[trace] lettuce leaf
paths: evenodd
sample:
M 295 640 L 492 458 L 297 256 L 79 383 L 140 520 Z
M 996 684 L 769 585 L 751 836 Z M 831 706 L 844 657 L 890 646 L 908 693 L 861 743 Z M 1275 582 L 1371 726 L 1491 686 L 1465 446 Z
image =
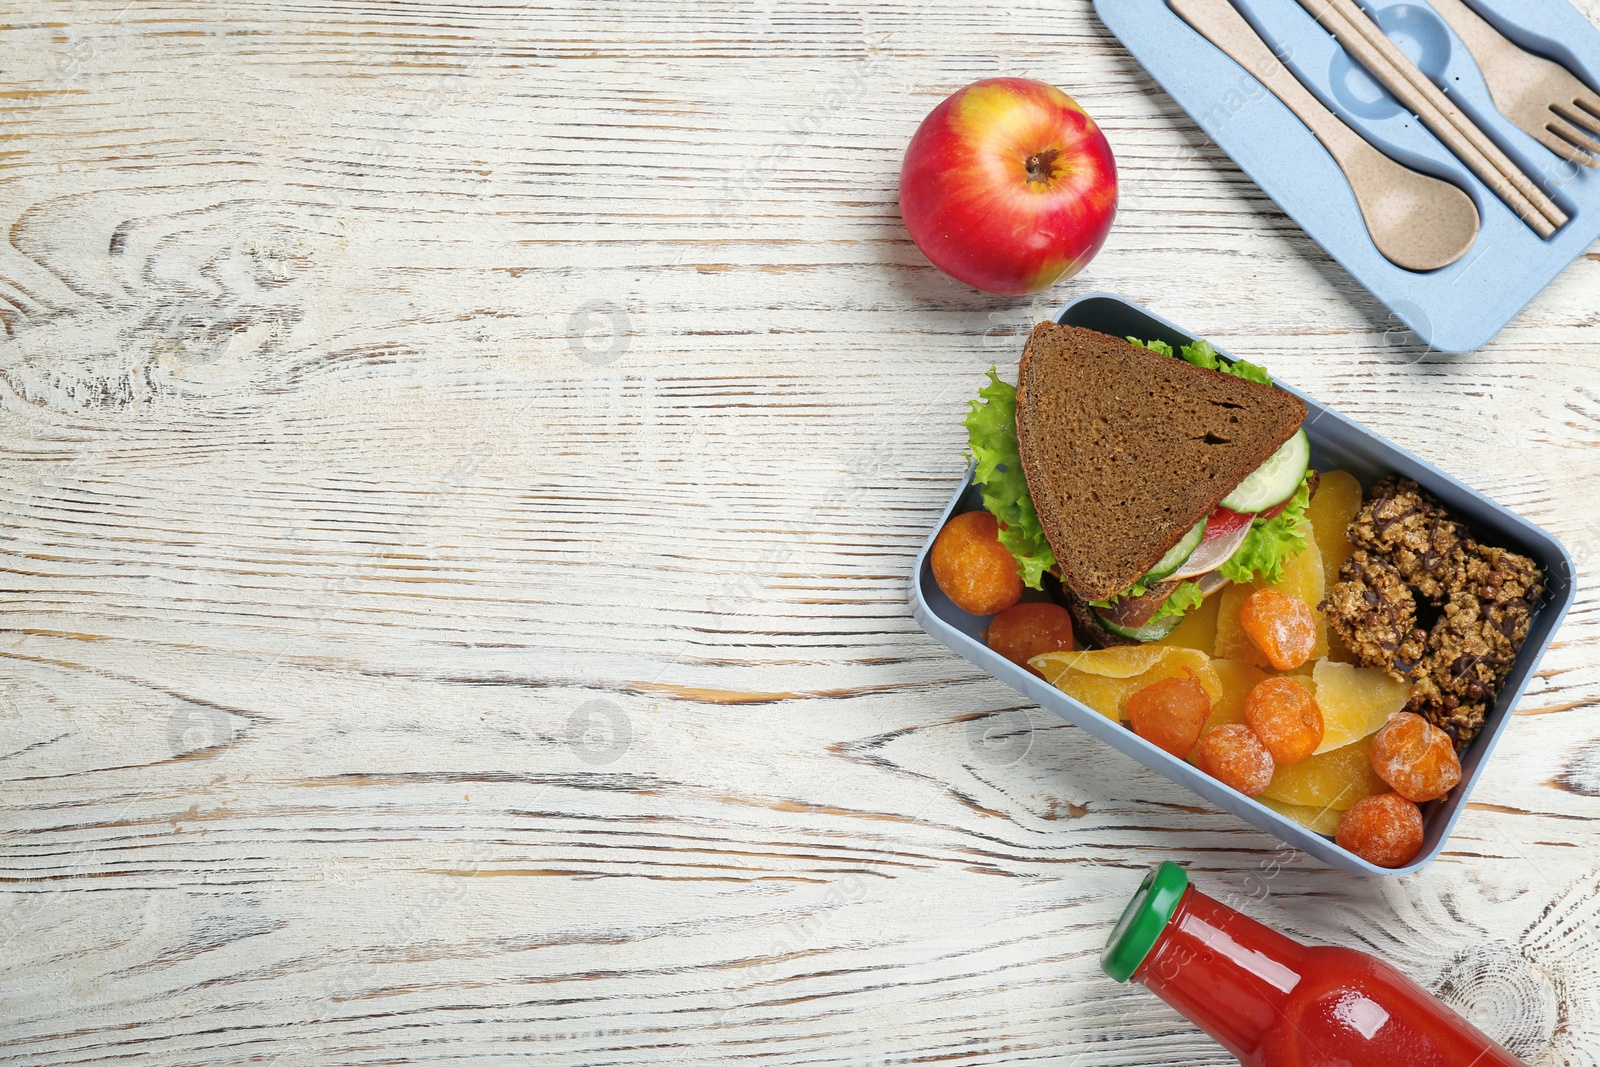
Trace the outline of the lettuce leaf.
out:
M 1198 580 L 1182 580 L 1155 614 L 1152 620 L 1175 615 L 1182 615 L 1201 604 L 1203 599 Z
M 1309 469 L 1286 509 L 1271 520 L 1255 520 L 1239 549 L 1217 569 L 1223 576 L 1237 583 L 1250 582 L 1258 575 L 1269 584 L 1282 581 L 1285 561 L 1307 548 L 1305 513 L 1310 498 Z
M 1131 336 L 1125 339 L 1134 345 L 1168 356 L 1178 355 L 1170 344 L 1159 339 L 1148 341 L 1143 341 Z
M 1046 541 L 1024 478 L 1015 428 L 1016 388 L 999 379 L 993 367 L 988 372 L 990 382 L 979 391 L 980 400 L 972 400 L 965 424 L 968 431 L 970 455 L 976 461 L 975 480 L 981 483 L 981 496 L 985 508 L 1001 523 L 999 539 L 1017 559 L 1019 574 L 1029 588 L 1041 589 L 1043 573 L 1056 565 L 1056 557 Z
M 1243 360 L 1227 361 L 1222 359 L 1211 344 L 1203 339 L 1185 345 L 1175 353 L 1170 343 L 1159 340 L 1143 341 L 1131 336 L 1125 339 L 1135 345 L 1168 356 L 1176 355 L 1192 365 L 1206 369 L 1215 370 L 1265 385 L 1272 385 L 1272 380 L 1264 368 Z

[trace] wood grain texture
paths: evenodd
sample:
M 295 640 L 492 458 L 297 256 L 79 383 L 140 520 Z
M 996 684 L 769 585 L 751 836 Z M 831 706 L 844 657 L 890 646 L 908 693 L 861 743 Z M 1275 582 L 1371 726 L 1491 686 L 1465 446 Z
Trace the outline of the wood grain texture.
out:
M 1295 935 L 1385 952 L 1540 1067 L 1600 1062 L 1600 523 L 1591 501 L 1600 487 L 1600 251 L 1579 260 L 1488 348 L 1466 357 L 1428 353 L 1251 185 L 1125 54 L 1081 0 L 494 3 L 26 1 L 7 15 L 0 92 L 0 509 L 0 1061 L 40 1065 L 621 1064 L 1223 1064 L 1230 1060 L 1149 995 L 1105 982 L 1094 962 L 1106 930 L 1145 864 L 1184 856 L 1202 884 Z M 960 415 L 983 367 L 1012 360 L 1031 322 L 1088 289 L 1115 290 L 1238 350 L 1547 527 L 1572 549 L 1582 593 L 1440 862 L 1402 881 L 1364 881 L 1323 868 L 1048 716 L 922 635 L 904 604 L 909 564 L 963 469 Z M 1030 302 L 985 296 L 942 279 L 905 240 L 894 202 L 900 152 L 922 114 L 961 83 L 998 72 L 1047 78 L 1074 93 L 1107 130 L 1122 169 L 1121 216 L 1087 273 Z

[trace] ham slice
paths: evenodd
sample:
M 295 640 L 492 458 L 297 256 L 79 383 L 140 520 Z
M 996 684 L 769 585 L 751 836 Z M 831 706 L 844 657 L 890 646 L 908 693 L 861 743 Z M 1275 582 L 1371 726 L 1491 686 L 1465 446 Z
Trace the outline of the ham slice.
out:
M 1142 596 L 1122 599 L 1109 608 L 1095 608 L 1098 615 L 1115 625 L 1130 629 L 1137 629 L 1147 624 L 1178 585 L 1176 580 L 1166 580 L 1153 585 Z

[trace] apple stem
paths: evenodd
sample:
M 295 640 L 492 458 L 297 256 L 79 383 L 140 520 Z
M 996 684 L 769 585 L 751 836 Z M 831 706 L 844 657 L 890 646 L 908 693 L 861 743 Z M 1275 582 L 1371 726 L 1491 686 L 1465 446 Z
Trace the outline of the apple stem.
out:
M 1028 181 L 1048 184 L 1053 176 L 1054 163 L 1058 156 L 1058 149 L 1049 149 L 1030 156 L 1027 160 L 1025 166 Z

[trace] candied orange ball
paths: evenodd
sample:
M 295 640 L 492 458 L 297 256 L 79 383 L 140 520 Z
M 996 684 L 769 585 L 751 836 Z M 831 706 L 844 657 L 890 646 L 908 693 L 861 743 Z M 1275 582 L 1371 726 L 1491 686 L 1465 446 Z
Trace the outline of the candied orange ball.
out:
M 985 636 L 987 647 L 1042 678 L 1040 672 L 1029 666 L 1028 661 L 1035 656 L 1058 651 L 1072 651 L 1075 646 L 1071 615 L 1065 608 L 1053 603 L 1018 603 L 1002 611 L 992 620 Z
M 1335 840 L 1339 846 L 1380 867 L 1397 868 L 1409 863 L 1422 848 L 1424 832 L 1422 816 L 1416 804 L 1396 793 L 1383 793 L 1363 798 L 1342 815 L 1336 829 Z
M 1373 771 L 1405 799 L 1419 803 L 1435 799 L 1445 794 L 1460 781 L 1462 770 L 1451 739 L 1445 732 L 1413 712 L 1400 712 L 1374 734 L 1370 755 Z
M 1201 770 L 1246 796 L 1253 797 L 1264 791 L 1271 782 L 1275 768 L 1272 755 L 1247 725 L 1235 723 L 1221 726 L 1210 731 L 1200 741 L 1196 751 L 1196 762 Z
M 1247 598 L 1240 610 L 1241 626 L 1275 669 L 1291 670 L 1304 664 L 1311 656 L 1316 644 L 1316 621 L 1312 609 L 1305 601 L 1269 587 L 1256 591 Z
M 1185 759 L 1193 749 L 1211 710 L 1211 699 L 1190 671 L 1188 677 L 1171 677 L 1157 681 L 1135 692 L 1129 697 L 1126 710 L 1130 724 L 1138 735 L 1180 759 Z
M 1324 738 L 1324 723 L 1320 710 L 1306 687 L 1292 678 L 1269 677 L 1257 684 L 1247 696 L 1244 706 L 1245 721 L 1270 753 L 1276 764 L 1294 764 L 1313 754 Z
M 936 538 L 930 554 L 932 572 L 939 587 L 959 608 L 972 614 L 989 615 L 1016 604 L 1022 595 L 1024 584 L 1018 573 L 1016 559 L 998 539 L 999 525 L 994 516 L 984 510 L 955 515 L 944 527 Z

